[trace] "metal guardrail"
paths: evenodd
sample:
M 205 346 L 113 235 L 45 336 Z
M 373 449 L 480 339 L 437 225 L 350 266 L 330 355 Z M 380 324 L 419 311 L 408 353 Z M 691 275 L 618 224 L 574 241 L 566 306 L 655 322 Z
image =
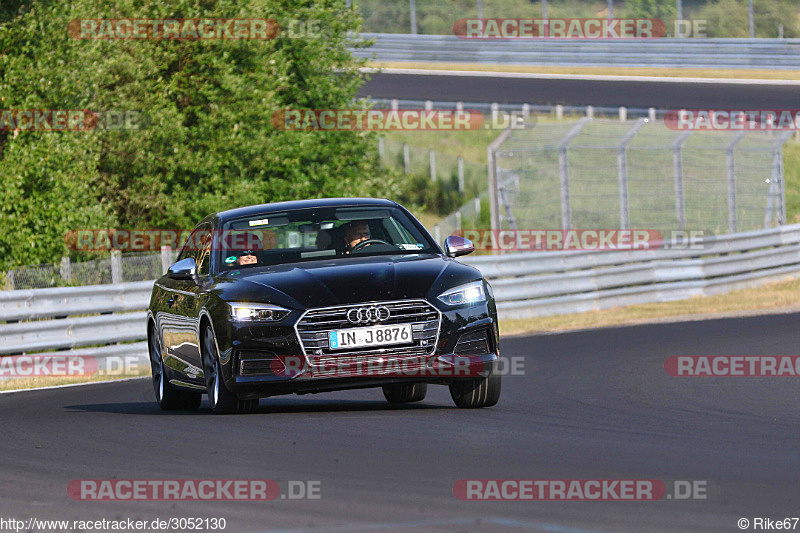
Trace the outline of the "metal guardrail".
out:
M 745 39 L 703 38 L 640 40 L 515 40 L 463 39 L 455 36 L 371 33 L 361 33 L 363 39 L 375 39 L 375 45 L 369 48 L 353 50 L 354 55 L 384 61 L 429 62 L 460 62 L 518 65 L 557 66 L 612 66 L 674 68 L 743 68 L 800 69 L 800 39 Z
M 591 311 L 632 304 L 670 301 L 704 295 L 716 294 L 788 277 L 800 277 L 800 224 L 763 230 L 708 238 L 694 242 L 691 249 L 667 249 L 632 251 L 571 251 L 537 252 L 467 258 L 463 261 L 480 269 L 492 285 L 501 318 L 519 318 Z
M 800 277 L 800 224 L 709 238 L 693 243 L 697 248 L 632 251 L 573 251 L 535 252 L 465 258 L 465 263 L 479 268 L 492 284 L 501 318 L 517 318 L 598 310 L 614 306 L 666 301 L 724 292 L 788 277 Z M 0 342 L 0 355 L 60 349 L 58 355 L 82 354 L 101 358 L 108 355 L 134 355 L 146 362 L 146 313 L 152 282 L 0 292 Z

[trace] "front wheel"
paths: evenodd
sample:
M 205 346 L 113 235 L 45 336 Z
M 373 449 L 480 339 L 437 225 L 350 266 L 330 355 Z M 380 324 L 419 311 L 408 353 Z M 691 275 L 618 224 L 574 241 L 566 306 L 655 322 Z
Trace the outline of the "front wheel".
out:
M 501 391 L 501 376 L 494 368 L 492 372 L 488 377 L 453 382 L 449 386 L 451 397 L 458 408 L 480 408 L 493 406 L 498 402 Z
M 207 326 L 204 333 L 203 352 L 204 371 L 209 402 L 212 412 L 216 414 L 245 413 L 252 413 L 258 408 L 259 399 L 242 400 L 238 398 L 236 394 L 229 391 L 223 380 L 220 361 L 218 355 L 212 327 Z
M 175 387 L 168 382 L 162 357 L 160 345 L 155 329 L 151 326 L 148 345 L 151 366 L 153 387 L 157 403 L 162 410 L 195 410 L 199 408 L 202 399 L 201 394 L 180 390 Z

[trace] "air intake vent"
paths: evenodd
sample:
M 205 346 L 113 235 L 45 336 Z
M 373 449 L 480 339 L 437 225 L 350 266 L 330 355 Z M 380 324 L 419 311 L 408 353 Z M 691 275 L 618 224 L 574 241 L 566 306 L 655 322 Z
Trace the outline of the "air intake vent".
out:
M 454 354 L 460 356 L 485 355 L 491 353 L 488 340 L 487 330 L 483 329 L 477 331 L 473 331 L 462 334 L 454 350 Z
M 274 353 L 268 352 L 257 352 L 243 351 L 238 353 L 239 363 L 239 375 L 243 376 L 264 375 L 274 375 L 275 370 L 279 370 L 283 369 L 283 364 L 279 363 L 276 369 L 274 364 L 276 358 Z

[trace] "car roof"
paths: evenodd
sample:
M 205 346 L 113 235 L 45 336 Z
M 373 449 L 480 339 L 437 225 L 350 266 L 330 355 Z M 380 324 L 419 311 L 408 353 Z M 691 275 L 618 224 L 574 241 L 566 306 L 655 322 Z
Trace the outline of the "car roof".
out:
M 237 208 L 219 212 L 206 218 L 215 218 L 221 223 L 231 219 L 257 215 L 261 213 L 321 207 L 369 206 L 390 206 L 395 207 L 399 205 L 395 202 L 387 199 L 365 198 L 324 198 L 320 199 L 312 199 L 271 203 L 255 205 Z

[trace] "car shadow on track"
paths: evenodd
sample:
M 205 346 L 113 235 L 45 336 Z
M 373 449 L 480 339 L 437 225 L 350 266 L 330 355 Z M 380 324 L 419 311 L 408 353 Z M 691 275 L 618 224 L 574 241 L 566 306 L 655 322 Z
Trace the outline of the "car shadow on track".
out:
M 231 416 L 251 416 L 259 414 L 364 412 L 375 411 L 399 411 L 457 409 L 453 406 L 420 403 L 402 404 L 390 404 L 384 401 L 346 400 L 328 400 L 262 399 L 257 411 L 249 415 L 227 415 Z M 131 415 L 152 415 L 179 416 L 206 415 L 210 414 L 210 408 L 205 400 L 198 411 L 162 411 L 155 402 L 126 402 L 66 405 L 64 409 L 74 411 Z

